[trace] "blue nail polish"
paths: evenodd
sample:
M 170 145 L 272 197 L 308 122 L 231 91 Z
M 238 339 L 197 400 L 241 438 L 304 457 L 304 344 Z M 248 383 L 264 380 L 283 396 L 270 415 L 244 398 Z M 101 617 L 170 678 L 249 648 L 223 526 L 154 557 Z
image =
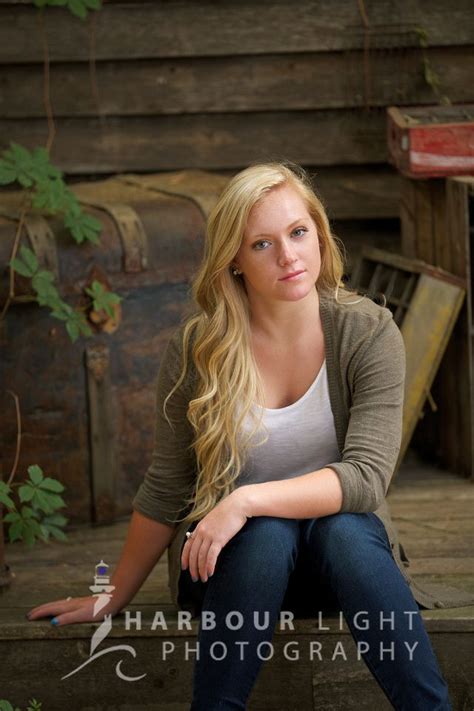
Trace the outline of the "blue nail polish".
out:
M 55 617 L 51 619 L 51 624 L 54 625 L 58 625 L 58 619 Z

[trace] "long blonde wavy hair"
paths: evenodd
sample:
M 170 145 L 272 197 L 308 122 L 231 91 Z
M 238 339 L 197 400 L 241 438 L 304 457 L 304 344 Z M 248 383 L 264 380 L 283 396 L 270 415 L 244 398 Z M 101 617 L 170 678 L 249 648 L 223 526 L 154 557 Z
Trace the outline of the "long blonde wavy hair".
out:
M 188 514 L 181 519 L 190 522 L 203 518 L 223 498 L 232 492 L 251 446 L 257 446 L 253 436 L 261 427 L 263 408 L 253 408 L 254 403 L 264 404 L 263 389 L 251 346 L 249 304 L 243 279 L 232 274 L 231 264 L 240 247 L 249 214 L 254 205 L 274 188 L 288 184 L 299 193 L 316 225 L 321 250 L 321 265 L 317 285 L 318 292 L 331 292 L 337 300 L 339 291 L 349 294 L 341 281 L 344 261 L 342 244 L 332 233 L 323 204 L 313 190 L 308 176 L 302 168 L 293 163 L 276 163 L 255 164 L 234 176 L 226 186 L 208 219 L 203 259 L 191 285 L 191 290 L 195 311 L 183 324 L 183 362 L 180 376 L 164 402 L 164 415 L 168 401 L 184 379 L 189 365 L 188 349 L 191 343 L 191 359 L 198 376 L 194 399 L 189 402 L 187 416 L 195 434 L 191 445 L 196 459 L 197 477 L 194 493 L 187 501 Z M 242 424 L 248 415 L 254 427 L 244 436 Z

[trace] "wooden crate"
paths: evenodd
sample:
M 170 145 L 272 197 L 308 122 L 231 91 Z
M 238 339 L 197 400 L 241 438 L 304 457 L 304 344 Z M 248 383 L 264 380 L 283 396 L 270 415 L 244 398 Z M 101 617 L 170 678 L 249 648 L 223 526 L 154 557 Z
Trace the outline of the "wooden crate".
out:
M 458 276 L 465 286 L 467 296 L 432 389 L 432 395 L 438 408 L 438 412 L 427 412 L 418 434 L 418 445 L 427 453 L 434 452 L 438 461 L 445 467 L 470 478 L 474 474 L 474 378 L 472 337 L 473 331 L 472 257 L 470 246 L 474 228 L 474 177 L 461 176 L 442 179 L 420 180 L 402 179 L 401 218 L 402 240 L 402 251 L 405 256 L 419 259 L 446 270 Z
M 387 108 L 388 124 L 388 143 L 391 161 L 403 175 L 414 178 L 441 177 L 452 175 L 474 175 L 474 104 L 450 106 L 404 107 L 391 107 Z
M 423 411 L 424 406 L 445 351 L 464 300 L 465 292 L 462 280 L 440 269 L 436 269 L 419 260 L 408 259 L 382 250 L 367 247 L 362 250 L 351 274 L 350 285 L 390 308 L 404 339 L 406 351 L 406 372 L 402 440 L 397 466 L 401 463 Z

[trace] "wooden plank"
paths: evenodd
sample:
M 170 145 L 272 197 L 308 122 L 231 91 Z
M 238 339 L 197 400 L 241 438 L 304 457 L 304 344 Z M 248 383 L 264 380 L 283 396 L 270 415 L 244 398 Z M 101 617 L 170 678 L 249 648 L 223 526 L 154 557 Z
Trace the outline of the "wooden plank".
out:
M 417 235 L 416 252 L 416 257 L 430 264 L 434 264 L 435 258 L 433 240 L 433 221 L 432 206 L 431 181 L 425 180 L 418 182 L 415 194 L 416 224 Z
M 110 61 L 97 62 L 96 70 L 99 106 L 91 89 L 88 63 L 58 63 L 51 69 L 51 97 L 55 116 L 142 115 L 189 113 L 244 112 L 248 111 L 360 107 L 365 105 L 364 53 L 355 51 L 343 52 L 257 56 L 209 57 L 114 62 Z M 373 51 L 370 56 L 371 76 L 371 105 L 383 106 L 400 103 L 426 104 L 437 100 L 423 76 L 423 57 L 419 48 L 399 51 Z M 43 117 L 43 64 L 23 65 L 4 66 L 0 99 L 0 114 L 5 118 Z M 452 102 L 467 102 L 472 99 L 471 78 L 474 74 L 474 54 L 461 47 L 427 49 L 427 59 L 443 85 Z
M 400 178 L 396 171 L 387 165 L 369 165 L 367 166 L 351 166 L 337 167 L 325 166 L 316 168 L 312 166 L 308 167 L 309 174 L 314 175 L 313 183 L 324 203 L 330 219 L 348 220 L 352 219 L 359 220 L 377 218 L 398 218 Z
M 472 476 L 474 452 L 474 434 L 473 411 L 474 393 L 471 337 L 472 310 L 468 197 L 468 185 L 474 182 L 473 178 L 457 179 L 406 180 L 402 181 L 403 196 L 402 203 L 406 206 L 411 199 L 415 206 L 402 210 L 402 242 L 405 249 L 411 249 L 419 257 L 450 271 L 463 279 L 468 293 L 431 390 L 431 395 L 440 411 L 433 413 L 427 405 L 423 420 L 418 427 L 415 437 L 416 444 L 439 461 L 442 465 L 466 476 Z M 408 217 L 409 210 L 414 213 Z
M 357 3 L 347 0 L 334 3 L 329 0 L 300 0 L 297 19 L 293 4 L 286 1 L 256 4 L 251 0 L 215 3 L 211 0 L 199 2 L 107 3 L 96 16 L 96 54 L 98 59 L 230 55 L 345 50 L 363 48 L 367 37 L 371 47 L 420 46 L 420 30 L 425 33 L 431 46 L 442 46 L 472 44 L 472 31 L 466 18 L 471 16 L 471 0 L 457 0 L 454 8 L 441 0 L 420 0 L 414 4 L 379 0 L 367 6 L 369 27 L 365 30 Z M 41 61 L 42 53 L 35 8 L 6 2 L 0 4 L 0 62 L 25 63 Z M 56 8 L 45 15 L 52 61 L 87 60 L 89 53 L 90 34 L 88 22 L 82 23 L 65 10 Z
M 304 165 L 378 164 L 386 162 L 387 152 L 385 137 L 385 112 L 381 110 L 331 111 L 270 112 L 239 114 L 202 114 L 175 116 L 93 119 L 61 119 L 56 122 L 57 132 L 52 151 L 52 159 L 65 172 L 80 174 L 89 173 L 99 174 L 112 172 L 173 170 L 186 168 L 231 169 L 259 160 L 289 159 Z M 47 136 L 46 120 L 22 120 L 0 120 L 0 150 L 13 140 L 29 148 L 45 144 Z
M 54 638 L 5 642 L 1 644 L 2 663 L 1 676 L 2 695 L 24 708 L 32 694 L 43 702 L 43 709 L 73 708 L 77 711 L 101 711 L 119 706 L 124 711 L 174 711 L 188 709 L 191 698 L 193 669 L 196 652 L 185 652 L 196 647 L 196 635 L 171 639 L 137 635 L 133 638 L 103 640 L 100 650 L 110 648 L 115 644 L 129 644 L 135 652 L 122 647 L 88 664 L 78 673 L 65 680 L 60 679 L 85 661 L 89 655 L 90 639 L 68 639 L 60 628 Z M 293 635 L 289 640 L 278 632 L 273 639 L 274 656 L 263 664 L 249 699 L 248 711 L 263 711 L 298 708 L 322 711 L 341 709 L 372 709 L 375 702 L 380 710 L 391 708 L 363 661 L 356 658 L 355 643 L 349 635 Z M 430 635 L 443 674 L 447 680 L 454 709 L 472 709 L 472 634 L 441 632 Z M 298 643 L 299 659 L 285 658 L 283 647 L 289 641 Z M 121 673 L 133 677 L 146 676 L 132 683 L 125 683 L 116 675 L 116 666 L 121 658 Z M 310 644 L 320 641 L 322 655 L 310 657 Z M 174 645 L 173 651 L 165 655 L 164 642 Z M 333 657 L 337 649 L 344 651 L 347 661 L 341 655 Z
M 432 279 L 425 274 L 421 274 L 413 297 L 401 328 L 405 343 L 407 353 L 403 432 L 400 458 L 402 457 L 414 431 L 420 413 L 440 363 L 464 298 L 464 293 L 459 287 L 437 280 Z
M 117 462 L 116 451 L 117 445 L 116 424 L 112 399 L 112 392 L 110 374 L 110 355 L 108 347 L 101 342 L 87 347 L 85 351 L 85 360 L 87 385 L 89 425 L 89 433 L 91 456 L 92 499 L 93 507 L 93 521 L 97 523 L 104 523 L 113 522 L 115 515 L 115 483 Z
M 443 402 L 451 403 L 452 416 L 447 429 L 440 420 L 437 424 L 437 435 L 442 447 L 441 462 L 468 477 L 474 477 L 474 377 L 471 326 L 473 319 L 471 265 L 471 251 L 469 225 L 470 218 L 467 183 L 450 179 L 446 181 L 446 241 L 449 246 L 451 272 L 462 276 L 466 279 L 467 296 L 455 328 L 450 346 L 443 363 L 439 378 L 439 392 Z
M 313 184 L 324 204 L 331 219 L 346 220 L 365 220 L 375 218 L 398 218 L 398 199 L 400 178 L 394 169 L 387 165 L 378 166 L 307 167 L 308 173 L 313 176 Z M 2 209 L 18 209 L 20 202 L 20 192 L 3 189 L 2 194 Z M 381 247 L 379 226 L 374 224 L 370 226 L 359 225 L 360 242 L 364 241 L 363 235 L 370 231 L 377 245 Z M 10 256 L 4 239 L 0 244 L 0 262 L 5 264 Z M 230 178 L 236 171 L 219 171 Z M 11 223 L 11 243 L 14 237 L 13 223 Z
M 402 252 L 403 256 L 415 259 L 417 256 L 417 248 L 416 244 L 417 240 L 416 221 L 415 187 L 413 181 L 401 176 L 400 181 L 400 210 L 401 230 Z

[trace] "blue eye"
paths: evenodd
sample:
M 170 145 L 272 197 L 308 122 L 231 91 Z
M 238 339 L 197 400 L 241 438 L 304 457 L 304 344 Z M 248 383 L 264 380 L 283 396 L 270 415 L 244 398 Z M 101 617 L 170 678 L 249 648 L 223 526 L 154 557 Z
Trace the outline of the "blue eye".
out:
M 293 232 L 293 234 L 297 236 L 300 237 L 308 231 L 307 229 L 303 227 L 298 227 L 300 228 L 296 228 Z M 296 233 L 303 233 L 301 234 L 296 235 Z
M 266 242 L 268 242 L 268 240 L 262 240 L 258 242 L 252 247 L 256 250 L 261 251 L 261 249 L 259 245 L 261 245 Z

